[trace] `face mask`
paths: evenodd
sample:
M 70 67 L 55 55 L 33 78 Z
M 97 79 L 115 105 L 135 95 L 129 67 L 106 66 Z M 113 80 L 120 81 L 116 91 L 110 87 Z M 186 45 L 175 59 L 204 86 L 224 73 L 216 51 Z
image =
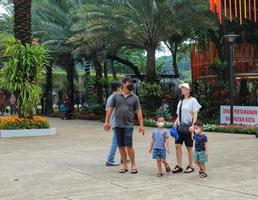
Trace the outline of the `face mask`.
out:
M 196 129 L 193 131 L 197 134 L 201 133 L 199 132 L 201 131 Z
M 156 124 L 158 125 L 157 126 L 160 128 L 164 127 L 165 123 L 164 122 L 160 122 Z
M 134 87 L 134 85 L 130 84 L 131 85 L 127 85 L 127 89 L 130 91 L 133 91 Z

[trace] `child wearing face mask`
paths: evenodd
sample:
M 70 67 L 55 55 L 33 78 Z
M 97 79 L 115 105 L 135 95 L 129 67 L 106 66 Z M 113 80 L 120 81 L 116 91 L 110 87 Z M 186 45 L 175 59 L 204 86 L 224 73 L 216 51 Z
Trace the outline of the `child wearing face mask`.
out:
M 158 118 L 156 123 L 158 128 L 153 131 L 151 140 L 151 144 L 149 149 L 149 153 L 153 152 L 153 159 L 155 159 L 157 163 L 158 171 L 157 175 L 158 177 L 162 177 L 164 175 L 162 169 L 162 164 L 164 165 L 167 172 L 168 174 L 171 170 L 169 165 L 166 161 L 166 153 L 168 154 L 170 153 L 169 140 L 169 135 L 168 131 L 164 128 L 165 124 L 165 120 L 163 117 L 159 117 L 161 118 Z
M 202 132 L 203 130 L 203 126 L 202 122 L 198 121 L 194 123 L 194 137 L 195 147 L 194 158 L 195 162 L 198 166 L 200 170 L 199 173 L 200 178 L 204 178 L 207 177 L 206 168 L 206 164 L 208 161 L 208 139 L 206 135 Z

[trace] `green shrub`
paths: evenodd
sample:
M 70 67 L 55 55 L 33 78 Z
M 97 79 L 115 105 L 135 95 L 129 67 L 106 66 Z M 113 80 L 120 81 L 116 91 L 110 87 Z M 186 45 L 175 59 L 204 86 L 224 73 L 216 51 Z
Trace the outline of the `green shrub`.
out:
M 166 105 L 162 106 L 158 109 L 157 109 L 155 114 L 156 114 L 157 117 L 163 117 L 167 120 L 171 118 L 172 116 L 168 108 L 168 106 L 164 106 Z
M 40 100 L 42 92 L 42 88 L 40 86 L 39 81 L 43 78 L 44 74 L 45 65 L 48 64 L 47 59 L 48 58 L 46 47 L 39 45 L 36 46 L 28 44 L 23 45 L 12 36 L 4 37 L 0 37 L 0 48 L 4 53 L 7 59 L 3 67 L 0 71 L 0 85 L 5 89 L 11 92 L 17 96 L 17 101 L 19 109 L 19 116 L 26 118 L 32 118 L 36 111 L 36 107 Z
M 156 121 L 152 119 L 144 119 L 144 126 L 151 127 L 156 127 L 157 125 L 156 126 Z M 168 122 L 168 120 L 165 124 L 165 128 L 172 128 L 174 124 L 173 122 Z
M 160 106 L 161 102 L 161 98 L 162 91 L 160 85 L 156 83 L 145 83 L 140 87 L 139 91 L 139 95 L 143 103 L 144 105 L 145 103 L 146 109 L 148 109 L 154 111 Z

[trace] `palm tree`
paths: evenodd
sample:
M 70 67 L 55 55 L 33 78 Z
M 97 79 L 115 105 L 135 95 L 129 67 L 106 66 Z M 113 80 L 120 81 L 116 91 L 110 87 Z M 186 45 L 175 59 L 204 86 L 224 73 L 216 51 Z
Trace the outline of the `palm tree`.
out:
M 0 15 L 0 32 L 4 34 L 13 34 L 14 21 L 13 16 L 14 18 L 14 14 L 13 5 L 12 7 L 9 3 L 6 7 L 5 5 L 5 12 L 1 14 Z
M 174 75 L 179 78 L 179 70 L 177 64 L 177 54 L 181 45 L 184 41 L 195 40 L 196 32 L 202 32 L 206 27 L 210 26 L 210 22 L 208 18 L 208 10 L 209 10 L 207 1 L 201 0 L 172 0 L 170 3 L 171 8 L 177 12 L 170 13 L 173 14 L 169 17 L 173 19 L 173 23 L 175 27 L 171 27 L 169 23 L 167 28 L 169 33 L 168 37 L 166 39 L 165 43 L 171 53 L 173 62 L 172 67 L 174 71 Z
M 99 32 L 106 36 L 110 36 L 112 42 L 117 42 L 120 46 L 135 47 L 133 48 L 145 49 L 147 53 L 146 74 L 146 82 L 155 82 L 156 80 L 155 53 L 160 41 L 164 40 L 167 36 L 167 24 L 170 20 L 169 16 L 172 11 L 168 5 L 169 1 L 165 0 L 155 1 L 157 0 L 146 0 L 138 1 L 128 0 L 126 1 L 106 1 L 106 4 L 97 8 L 89 9 L 85 14 L 89 20 L 88 24 L 89 31 L 94 33 Z
M 77 6 L 79 6 L 82 1 L 78 0 L 69 0 L 62 2 L 58 0 L 43 0 L 38 2 L 33 8 L 33 32 L 35 36 L 40 38 L 43 44 L 48 47 L 53 58 L 53 62 L 62 66 L 66 69 L 67 74 L 68 88 L 68 93 L 72 102 L 71 109 L 75 108 L 74 107 L 74 67 L 73 46 L 72 44 L 68 43 L 68 39 L 71 33 L 71 27 L 73 23 L 71 15 L 72 10 Z M 48 81 L 46 86 L 48 94 L 45 94 L 51 98 L 52 98 L 52 86 L 50 81 Z M 51 80 L 52 72 L 48 66 L 47 73 L 47 80 Z M 49 99 L 50 103 L 52 101 Z
M 15 38 L 19 40 L 23 43 L 31 43 L 31 10 L 32 0 L 13 0 L 14 10 L 14 32 Z

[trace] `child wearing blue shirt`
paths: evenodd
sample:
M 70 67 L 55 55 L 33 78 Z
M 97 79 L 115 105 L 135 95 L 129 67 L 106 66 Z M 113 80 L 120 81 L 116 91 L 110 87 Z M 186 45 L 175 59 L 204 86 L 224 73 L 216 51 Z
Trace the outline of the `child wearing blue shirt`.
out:
M 171 170 L 167 162 L 166 161 L 166 153 L 170 154 L 169 141 L 169 135 L 168 131 L 164 128 L 165 124 L 165 119 L 161 117 L 159 119 L 158 117 L 157 123 L 158 129 L 155 129 L 152 134 L 151 144 L 149 149 L 149 153 L 153 152 L 153 159 L 156 159 L 158 170 L 157 176 L 160 177 L 164 175 L 162 169 L 162 163 L 163 163 L 165 167 L 167 172 L 170 172 Z
M 206 164 L 208 161 L 208 139 L 206 135 L 202 133 L 203 129 L 203 125 L 202 122 L 198 121 L 194 123 L 194 137 L 195 147 L 194 158 L 195 162 L 198 166 L 200 170 L 199 172 L 200 178 L 204 178 L 207 177 L 206 168 Z

